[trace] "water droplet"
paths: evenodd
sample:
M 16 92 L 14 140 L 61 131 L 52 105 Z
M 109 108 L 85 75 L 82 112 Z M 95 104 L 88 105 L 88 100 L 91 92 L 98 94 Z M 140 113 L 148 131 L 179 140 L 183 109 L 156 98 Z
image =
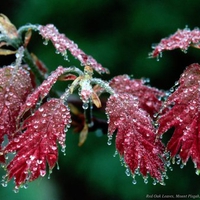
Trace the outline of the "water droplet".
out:
M 118 152 L 117 149 L 113 155 L 113 157 L 116 157 L 118 154 Z
M 27 102 L 26 105 L 29 106 L 31 105 L 31 102 Z
M 35 158 L 35 156 L 31 155 L 30 158 L 30 160 L 34 160 Z
M 198 175 L 200 174 L 200 169 L 197 169 L 196 172 L 197 176 Z
M 43 42 L 44 45 L 48 45 L 48 40 L 46 38 Z
M 19 187 L 17 186 L 15 186 L 14 191 L 13 189 L 14 193 L 18 193 L 19 191 Z
M 14 138 L 14 142 L 17 142 L 15 143 L 19 142 L 19 138 Z
M 56 49 L 55 53 L 58 54 L 60 54 L 60 52 Z
M 182 170 L 184 168 L 184 164 L 181 164 L 180 167 Z
M 57 170 L 61 170 L 60 169 L 58 162 L 57 163 Z
M 134 186 L 137 182 L 135 178 L 135 176 L 133 176 L 132 184 L 134 184 Z
M 2 184 L 3 187 L 7 187 L 8 183 L 7 185 L 7 181 L 2 180 L 1 186 Z
M 52 145 L 51 148 L 51 149 L 55 151 L 56 149 L 57 151 L 57 146 Z
M 65 157 L 66 155 L 66 145 L 63 145 L 61 149 L 61 153 L 62 151 Z
M 66 54 L 65 53 L 64 58 L 65 61 L 69 61 L 68 55 Z
M 42 164 L 42 160 L 39 160 L 38 158 L 37 163 L 38 164 L 40 164 L 38 165 Z
M 172 171 L 173 171 L 173 169 L 170 165 L 169 167 L 169 170 Z
M 156 185 L 157 183 L 156 179 L 153 179 L 153 185 Z
M 1 125 L 0 128 L 2 131 L 4 129 L 4 125 Z
M 144 177 L 144 183 L 147 184 L 148 182 L 148 178 L 146 177 Z
M 163 180 L 160 182 L 160 186 L 161 185 L 165 186 L 166 185 L 164 181 Z
M 40 176 L 44 177 L 46 175 L 46 171 L 44 170 L 40 170 Z
M 49 170 L 48 178 L 49 180 L 52 173 L 52 170 Z
M 107 144 L 110 145 L 112 144 L 112 135 L 108 135 L 108 139 Z
M 128 168 L 125 170 L 125 174 L 128 176 L 130 176 L 130 172 Z
M 27 189 L 28 187 L 28 183 L 26 182 L 23 187 L 25 188 L 23 189 Z
M 82 107 L 84 110 L 88 109 L 89 105 L 88 107 L 88 103 L 83 103 Z
M 43 112 L 44 108 L 43 107 L 39 107 L 38 111 L 39 109 L 39 112 Z
M 135 174 L 138 175 L 140 174 L 139 169 L 138 167 L 135 171 Z

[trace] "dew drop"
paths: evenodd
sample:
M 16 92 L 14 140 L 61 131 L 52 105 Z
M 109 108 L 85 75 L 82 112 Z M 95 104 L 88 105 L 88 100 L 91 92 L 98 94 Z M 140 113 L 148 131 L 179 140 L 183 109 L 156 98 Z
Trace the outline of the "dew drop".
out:
M 35 156 L 31 155 L 30 158 L 31 161 L 35 159 Z
M 173 169 L 170 165 L 169 167 L 169 170 L 172 171 L 173 171 Z
M 148 178 L 146 177 L 144 177 L 144 183 L 147 184 L 148 182 Z
M 122 167 L 123 166 L 125 165 L 124 158 L 122 157 L 120 157 L 120 161 Z
M 46 171 L 44 170 L 40 170 L 40 176 L 44 177 L 46 175 Z
M 135 171 L 135 174 L 139 175 L 140 174 L 139 169 L 138 167 Z
M 88 109 L 89 105 L 88 107 L 88 103 L 83 103 L 82 107 L 84 110 Z
M 61 149 L 61 153 L 62 151 L 65 157 L 66 155 L 66 146 L 64 144 Z
M 26 182 L 23 187 L 25 188 L 23 189 L 27 189 L 28 187 L 28 183 Z
M 19 142 L 19 138 L 14 138 L 14 142 L 17 142 L 15 143 Z
M 58 54 L 60 54 L 60 52 L 56 49 L 55 53 Z
M 180 167 L 182 170 L 184 168 L 184 164 L 181 164 Z
M 176 162 L 177 165 L 179 165 L 181 161 L 181 159 L 178 159 Z
M 26 105 L 29 106 L 31 105 L 31 102 L 27 102 Z
M 112 135 L 108 135 L 108 139 L 107 144 L 110 146 L 112 143 Z
M 137 182 L 135 178 L 135 176 L 133 176 L 132 184 L 135 184 L 133 185 L 137 184 Z
M 52 173 L 52 170 L 49 170 L 48 178 L 49 180 Z
M 8 182 L 3 180 L 1 184 L 3 187 L 7 187 L 8 184 L 6 183 Z
M 65 61 L 69 61 L 68 55 L 66 54 L 65 53 L 64 58 Z
M 156 179 L 153 179 L 153 185 L 156 185 L 157 183 Z
M 130 176 L 130 172 L 128 168 L 125 170 L 125 174 L 128 176 Z
M 195 175 L 199 175 L 200 173 L 200 169 L 197 169 L 195 173 L 197 174 Z
M 117 149 L 113 155 L 113 157 L 116 157 L 118 154 L 118 152 Z
M 39 107 L 38 111 L 39 109 L 39 112 L 43 112 L 44 108 L 43 107 Z
M 58 162 L 57 163 L 57 170 L 61 170 L 60 169 Z
M 13 189 L 14 193 L 18 193 L 19 191 L 19 187 L 15 186 L 14 191 Z
M 169 179 L 169 178 L 166 174 L 165 177 L 164 175 L 165 179 Z
M 166 185 L 164 181 L 162 181 L 161 180 L 160 185 L 165 186 Z
M 45 39 L 43 42 L 44 45 L 48 45 L 48 40 Z
M 38 165 L 42 164 L 42 160 L 39 160 L 38 158 L 37 163 L 38 164 L 40 164 Z

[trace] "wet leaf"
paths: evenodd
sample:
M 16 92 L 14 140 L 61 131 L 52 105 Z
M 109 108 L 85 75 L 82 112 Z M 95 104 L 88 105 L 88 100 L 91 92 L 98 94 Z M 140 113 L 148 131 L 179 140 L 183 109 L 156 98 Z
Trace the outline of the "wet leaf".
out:
M 21 116 L 28 110 L 34 106 L 35 106 L 39 99 L 40 98 L 41 100 L 48 95 L 48 94 L 50 90 L 57 80 L 59 76 L 65 72 L 65 69 L 63 67 L 59 67 L 54 71 L 53 71 L 49 77 L 44 81 L 43 82 L 33 93 L 28 96 L 25 103 L 20 110 L 19 118 Z
M 179 154 L 181 159 L 182 159 L 183 163 L 186 163 L 190 157 L 194 163 L 196 168 L 200 170 L 200 139 L 199 141 L 200 135 L 200 101 L 199 103 L 200 95 L 200 65 L 195 63 L 187 67 L 181 76 L 179 80 L 179 85 L 175 92 L 170 95 L 166 102 L 162 112 L 158 119 L 158 123 L 160 124 L 158 132 L 160 135 L 164 133 L 171 128 L 174 127 L 175 129 L 171 138 L 167 145 L 167 149 L 171 152 L 171 157 L 175 157 L 176 154 Z
M 69 50 L 73 56 L 79 60 L 83 66 L 89 65 L 90 66 L 99 73 L 109 73 L 109 70 L 103 67 L 102 66 L 101 64 L 97 63 L 97 62 L 93 57 L 86 54 L 80 49 L 79 50 L 78 45 L 68 38 L 63 34 L 60 34 L 57 28 L 52 24 L 49 24 L 45 26 L 40 26 L 39 29 L 40 33 L 45 40 L 46 38 L 46 41 L 51 41 L 55 47 L 58 53 L 60 53 L 68 59 L 67 56 L 67 50 Z
M 1 68 L 0 71 L 0 125 L 0 145 L 3 141 L 4 134 L 5 136 L 6 134 L 10 140 L 15 134 L 16 129 L 17 125 L 17 118 L 22 105 L 25 101 L 28 94 L 32 92 L 32 87 L 30 77 L 28 72 L 22 68 L 16 69 L 15 67 L 11 66 L 6 66 L 8 67 Z M 0 158 L 0 162 L 1 161 L 4 161 L 3 157 L 2 160 Z
M 20 133 L 4 148 L 4 153 L 16 152 L 16 155 L 6 168 L 8 172 L 7 177 L 8 181 L 13 178 L 14 178 L 16 186 L 18 187 L 28 181 L 32 181 L 36 179 L 40 176 L 44 176 L 46 173 L 46 163 L 48 163 L 50 172 L 55 165 L 58 159 L 58 152 L 57 141 L 62 147 L 62 151 L 66 150 L 65 149 L 65 134 L 64 130 L 66 125 L 70 124 L 70 114 L 68 109 L 63 103 L 60 99 L 52 99 L 41 106 L 38 109 L 35 113 L 24 121 Z
M 157 89 L 156 88 L 145 85 L 146 81 L 143 79 L 132 79 L 127 75 L 121 75 L 113 78 L 110 82 L 110 86 L 119 94 L 123 95 L 124 93 L 131 94 L 139 99 L 139 106 L 146 111 L 152 116 L 159 111 L 162 105 L 162 101 L 160 99 L 163 95 L 164 97 L 164 92 Z
M 108 137 L 111 137 L 116 130 L 116 147 L 121 157 L 123 157 L 125 164 L 130 170 L 133 176 L 138 173 L 135 171 L 139 170 L 141 174 L 145 177 L 149 174 L 149 175 L 157 180 L 162 183 L 163 181 L 163 175 L 162 175 L 165 171 L 164 162 L 163 164 L 164 156 L 164 149 L 162 144 L 160 140 L 156 138 L 155 129 L 152 122 L 150 115 L 144 110 L 139 107 L 138 99 L 130 94 L 125 93 L 121 94 L 112 96 L 108 100 L 106 109 L 109 119 L 108 133 Z
M 186 52 L 189 46 L 193 46 L 194 47 L 199 48 L 200 36 L 200 30 L 197 28 L 193 30 L 191 30 L 187 28 L 186 28 L 182 30 L 179 30 L 172 35 L 167 38 L 162 39 L 157 45 L 153 46 L 154 49 L 152 53 L 150 53 L 150 56 L 153 57 L 158 57 L 163 51 L 167 50 L 171 50 L 179 48 L 185 52 Z

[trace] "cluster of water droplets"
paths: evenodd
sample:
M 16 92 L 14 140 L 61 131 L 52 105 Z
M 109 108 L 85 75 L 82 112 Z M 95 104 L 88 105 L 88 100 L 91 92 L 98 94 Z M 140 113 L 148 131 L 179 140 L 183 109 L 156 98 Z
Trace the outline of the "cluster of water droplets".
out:
M 107 143 L 109 146 L 112 145 L 112 138 L 113 138 L 112 134 L 108 133 L 108 138 Z
M 148 176 L 143 176 L 140 172 L 140 168 L 135 169 L 134 174 L 127 165 L 125 161 L 124 162 L 124 157 L 120 155 L 119 156 L 120 162 L 122 167 L 125 167 L 125 173 L 128 177 L 132 177 L 132 183 L 133 185 L 137 184 L 136 176 L 140 177 L 140 175 L 143 179 L 143 182 L 146 184 L 150 183 L 149 182 L 149 176 L 150 176 L 148 172 L 147 175 Z M 158 179 L 153 178 L 153 180 L 152 184 L 154 185 L 158 184 L 163 185 L 165 185 L 164 179 L 168 179 L 168 177 L 166 173 L 166 172 L 165 170 L 162 174 L 161 179 L 161 181 L 157 180 Z M 113 157 L 117 157 L 118 153 L 119 154 L 117 150 L 116 150 L 113 155 Z M 170 164 L 167 166 L 170 167 Z M 173 170 L 172 167 L 171 170 Z

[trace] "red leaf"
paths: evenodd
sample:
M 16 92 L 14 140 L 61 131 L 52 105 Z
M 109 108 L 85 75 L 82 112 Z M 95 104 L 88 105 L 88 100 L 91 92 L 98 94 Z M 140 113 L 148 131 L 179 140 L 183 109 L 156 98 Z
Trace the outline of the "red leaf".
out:
M 172 107 L 170 110 L 165 108 L 159 117 L 158 122 L 160 124 L 158 132 L 160 134 L 162 134 L 172 127 L 176 127 L 172 137 L 168 143 L 167 148 L 171 153 L 171 157 L 173 157 L 177 154 L 179 154 L 181 159 L 182 159 L 183 163 L 186 163 L 190 156 L 198 170 L 200 167 L 200 105 L 199 101 L 200 95 L 199 91 L 200 85 L 200 64 L 193 64 L 186 68 L 186 69 L 181 76 L 179 82 L 179 86 L 174 93 L 170 95 L 166 102 L 166 107 Z
M 162 101 L 158 99 L 165 94 L 163 92 L 155 88 L 149 86 L 143 85 L 145 84 L 145 80 L 141 79 L 132 79 L 127 75 L 120 75 L 122 76 L 117 76 L 111 80 L 110 85 L 118 94 L 122 94 L 123 96 L 123 93 L 131 94 L 139 99 L 139 107 L 146 111 L 152 116 L 160 110 L 162 103 Z
M 109 73 L 109 70 L 105 68 L 103 68 L 101 64 L 97 63 L 97 62 L 94 58 L 90 56 L 85 54 L 82 50 L 78 48 L 78 45 L 68 38 L 63 34 L 60 34 L 57 28 L 52 24 L 49 24 L 45 26 L 40 26 L 39 29 L 40 33 L 44 39 L 45 38 L 48 42 L 48 40 L 51 40 L 57 51 L 65 56 L 67 56 L 67 52 L 65 51 L 69 50 L 73 56 L 79 60 L 84 66 L 88 65 L 90 66 L 99 73 Z
M 162 39 L 159 44 L 154 47 L 153 46 L 154 50 L 150 55 L 151 57 L 155 57 L 159 56 L 159 54 L 165 50 L 171 50 L 179 48 L 184 51 L 186 51 L 190 45 L 194 45 L 192 46 L 199 48 L 200 36 L 200 30 L 198 29 L 197 28 L 191 31 L 190 29 L 186 28 L 182 30 L 179 30 L 169 37 L 167 38 Z
M 25 70 L 21 68 L 17 69 L 12 66 L 8 66 L 0 69 L 0 145 L 3 141 L 3 140 L 4 135 L 7 135 L 9 139 L 14 136 L 16 128 L 16 120 L 18 116 L 21 107 L 24 102 L 25 102 L 26 98 L 31 91 L 32 89 L 31 80 L 28 72 Z M 4 158 L 0 155 L 0 162 L 4 162 Z
M 34 106 L 35 106 L 39 98 L 43 99 L 43 98 L 47 96 L 51 88 L 58 78 L 61 75 L 65 72 L 65 68 L 64 68 L 60 66 L 54 71 L 51 74 L 47 79 L 48 80 L 43 81 L 43 82 L 33 93 L 29 95 L 25 103 L 22 107 L 20 111 L 20 112 L 19 116 L 21 116 L 28 110 Z
M 148 173 L 154 178 L 163 183 L 163 178 L 162 174 L 165 170 L 164 164 L 162 159 L 163 155 L 163 146 L 160 140 L 156 139 L 155 128 L 153 127 L 151 118 L 147 112 L 140 108 L 138 102 L 137 98 L 129 94 L 121 94 L 112 96 L 108 99 L 106 111 L 109 117 L 109 125 L 108 129 L 109 133 L 109 137 L 111 137 L 115 130 L 117 132 L 116 141 L 116 147 L 120 155 L 124 157 L 124 161 L 131 171 L 133 175 L 137 173 L 135 172 L 139 169 L 142 175 L 146 177 Z
M 66 126 L 70 123 L 70 116 L 69 109 L 64 105 L 60 99 L 51 99 L 51 100 L 42 105 L 34 114 L 25 120 L 21 128 L 21 133 L 11 141 L 9 143 L 4 149 L 4 153 L 17 152 L 14 158 L 7 167 L 8 173 L 8 181 L 14 177 L 16 186 L 18 187 L 23 184 L 27 181 L 32 181 L 40 176 L 44 176 L 46 173 L 46 162 L 48 163 L 50 170 L 54 167 L 57 161 L 58 155 L 57 140 L 64 150 L 65 148 L 65 134 L 64 130 Z

